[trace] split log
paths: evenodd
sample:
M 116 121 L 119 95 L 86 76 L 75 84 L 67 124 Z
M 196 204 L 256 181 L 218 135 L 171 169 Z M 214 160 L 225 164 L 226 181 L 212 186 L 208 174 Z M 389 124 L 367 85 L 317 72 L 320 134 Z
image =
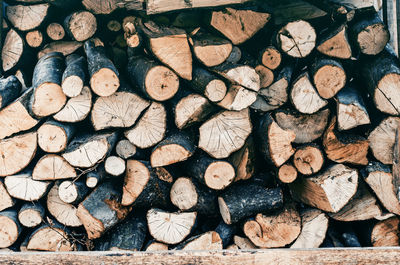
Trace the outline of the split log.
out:
M 319 94 L 322 98 L 327 99 L 334 97 L 345 85 L 347 76 L 345 71 L 341 63 L 333 59 L 327 58 L 316 58 L 311 66 L 310 70 L 312 74 L 313 78 L 313 82 Z
M 201 63 L 207 67 L 212 67 L 220 64 L 226 61 L 230 54 L 232 50 L 232 46 L 231 42 L 227 40 L 217 36 L 207 33 L 201 30 L 197 30 L 195 33 L 190 35 L 189 41 L 192 47 L 193 52 L 196 57 Z
M 33 180 L 31 171 L 26 171 L 19 174 L 7 176 L 4 181 L 7 190 L 10 195 L 15 198 L 26 201 L 36 201 L 46 195 L 47 191 L 50 186 L 51 182 L 45 181 Z
M 369 145 L 368 140 L 358 135 L 350 134 L 341 134 L 337 133 L 334 129 L 336 124 L 336 117 L 334 117 L 325 132 L 323 138 L 323 143 L 324 149 L 326 154 L 329 159 L 338 163 L 348 163 L 358 165 L 366 165 L 368 162 L 367 154 Z
M 391 218 L 381 221 L 374 225 L 374 226 L 371 233 L 371 243 L 373 247 L 382 247 L 399 246 L 400 235 L 399 226 L 399 221 L 398 217 L 391 217 Z
M 42 4 L 32 5 L 17 5 L 13 6 L 9 5 L 6 8 L 5 14 L 7 18 L 15 28 L 21 31 L 28 31 L 36 28 L 41 25 L 44 20 L 47 16 L 50 5 L 46 3 Z
M 54 180 L 63 179 L 76 178 L 77 174 L 74 168 L 62 157 L 58 155 L 52 154 L 47 154 L 42 157 L 38 161 L 35 166 L 32 173 L 32 178 L 35 180 Z
M 170 183 L 163 177 L 171 177 L 168 171 L 162 168 L 152 168 L 148 162 L 136 160 L 127 160 L 126 173 L 124 180 L 122 199 L 121 201 L 122 205 L 127 206 L 132 205 L 138 207 L 165 207 L 169 204 L 170 198 L 169 199 Z
M 0 140 L 0 152 L 2 155 L 0 158 L 0 176 L 7 176 L 15 174 L 19 172 L 27 166 L 31 162 L 35 155 L 37 148 L 37 134 L 34 132 L 27 133 L 2 140 Z
M 87 173 L 86 178 L 86 185 L 90 188 L 94 188 L 97 186 L 106 179 L 107 179 L 106 173 L 104 168 L 105 167 L 100 165 L 100 166 L 93 170 Z
M 299 144 L 312 142 L 322 136 L 328 123 L 329 116 L 330 112 L 329 109 L 324 109 L 314 114 L 308 115 L 303 114 L 288 110 L 278 110 L 275 114 L 275 119 L 277 123 L 282 129 L 287 130 L 291 130 L 295 132 L 296 137 L 293 142 Z
M 18 219 L 21 224 L 25 227 L 31 228 L 37 226 L 43 222 L 45 214 L 45 208 L 38 202 L 34 202 L 36 203 L 24 203 L 21 207 L 18 213 Z
M 22 86 L 21 88 L 21 92 L 25 93 L 28 89 L 31 89 L 31 87 L 28 88 L 27 84 L 31 83 L 28 80 L 27 71 L 26 71 L 19 69 L 17 71 L 16 69 L 15 76 L 17 77 L 20 82 Z
M 338 127 L 339 130 L 348 130 L 357 127 L 361 125 L 370 124 L 370 118 L 367 110 L 364 104 L 364 102 L 358 90 L 354 87 L 350 85 L 345 87 L 337 94 L 336 99 Z
M 192 74 L 192 79 L 189 83 L 190 87 L 197 92 L 203 95 L 213 102 L 219 102 L 225 97 L 227 90 L 226 84 L 221 80 L 213 74 L 207 70 L 199 67 L 194 67 Z
M 10 208 L 14 206 L 16 202 L 16 200 L 11 197 L 6 188 L 3 180 L 0 180 L 0 211 L 2 211 L 8 208 Z
M 73 53 L 81 47 L 83 46 L 83 43 L 75 41 L 54 41 L 56 42 L 52 42 L 45 45 L 42 50 L 38 52 L 38 58 L 40 58 L 49 53 L 54 52 L 59 52 L 63 54 L 65 56 L 67 56 Z
M 22 231 L 22 229 L 18 220 L 16 211 L 8 210 L 6 211 L 1 211 L 0 214 L 0 224 L 2 228 L 0 232 L 0 246 L 1 248 L 5 248 L 10 246 L 14 244 L 17 240 L 19 236 Z
M 140 11 L 144 9 L 144 1 L 142 0 L 87 0 L 82 0 L 82 3 L 85 8 L 89 10 L 95 14 L 104 14 L 106 15 L 111 13 L 115 10 L 119 8 L 124 8 L 127 10 L 135 10 Z
M 77 204 L 82 201 L 89 192 L 89 190 L 85 183 L 78 181 L 73 181 L 65 180 L 60 183 L 58 189 L 58 195 L 61 200 L 66 203 L 71 204 Z
M 260 77 L 254 68 L 250 66 L 246 65 L 239 64 L 235 64 L 227 62 L 220 65 L 216 66 L 210 69 L 219 75 L 233 83 L 254 91 L 258 91 L 260 88 Z
M 58 23 L 54 22 L 47 25 L 46 30 L 47 36 L 54 41 L 57 41 L 63 39 L 65 35 L 65 31 L 62 25 Z
M 298 173 L 297 169 L 292 164 L 288 163 L 286 163 L 279 168 L 278 173 L 278 177 L 281 182 L 286 184 L 294 182 L 297 179 Z
M 251 132 L 252 128 L 249 115 L 249 109 L 245 109 L 239 112 L 235 111 L 224 111 L 219 113 L 201 125 L 199 129 L 199 140 L 198 147 L 206 152 L 213 157 L 218 159 L 227 157 L 232 153 L 240 149 L 244 145 L 245 141 Z
M 352 50 L 349 41 L 347 33 L 347 27 L 345 23 L 335 27 L 331 29 L 327 29 L 327 30 L 321 33 L 318 44 L 316 49 L 323 54 L 327 56 L 336 58 L 341 59 L 350 59 L 352 55 Z
M 72 54 L 66 57 L 66 67 L 63 74 L 62 79 L 62 89 L 65 95 L 69 97 L 76 97 L 81 93 L 85 83 L 86 79 L 86 61 L 84 57 L 76 54 Z
M 49 225 L 45 224 L 36 229 L 32 233 L 29 237 L 27 245 L 27 250 L 48 251 L 70 251 L 74 250 L 74 246 L 68 239 L 68 235 L 64 228 L 60 224 L 54 225 Z
M 124 18 L 122 25 L 124 32 L 124 37 L 126 45 L 130 50 L 136 50 L 140 48 L 144 41 L 142 35 L 138 33 L 137 28 L 138 22 L 139 24 L 138 18 L 131 16 L 129 16 Z
M 172 204 L 178 208 L 183 211 L 194 211 L 201 215 L 208 216 L 206 217 L 219 216 L 217 201 L 217 194 L 213 191 L 201 185 L 196 181 L 192 179 L 185 177 L 179 177 L 174 183 L 171 188 L 170 192 L 170 196 Z
M 85 41 L 91 38 L 95 33 L 97 29 L 97 24 L 96 17 L 91 13 L 87 11 L 77 11 L 67 16 L 64 20 L 64 26 L 69 36 L 74 40 L 81 42 Z
M 94 40 L 89 40 L 84 43 L 84 48 L 87 58 L 88 68 L 90 79 L 90 86 L 94 93 L 99 96 L 104 97 L 109 96 L 116 92 L 120 85 L 119 75 L 118 71 L 111 60 L 106 56 L 105 52 L 104 47 L 96 45 Z
M 256 152 L 253 137 L 249 137 L 246 141 L 243 147 L 231 155 L 228 160 L 233 166 L 235 169 L 235 175 L 234 182 L 241 180 L 246 180 L 251 178 L 255 172 L 256 163 L 255 158 L 256 160 Z
M 310 144 L 311 145 L 306 145 L 298 147 L 294 155 L 293 160 L 294 165 L 299 172 L 304 175 L 311 175 L 316 173 L 320 171 L 324 163 L 324 156 L 322 151 L 318 145 L 314 145 Z
M 146 251 L 167 251 L 168 249 L 168 245 L 163 243 L 161 243 L 153 240 L 143 249 Z
M 31 47 L 34 48 L 38 48 L 43 45 L 44 39 L 42 32 L 39 30 L 32 30 L 34 31 L 29 31 L 25 36 L 26 43 Z
M 226 224 L 231 224 L 236 223 L 244 218 L 258 214 L 256 213 L 272 211 L 281 208 L 283 204 L 283 194 L 280 188 L 269 189 L 258 185 L 241 183 L 241 184 L 234 185 L 222 193 L 218 199 L 220 212 L 223 219 Z M 246 207 L 243 207 L 242 202 L 246 202 Z
M 183 132 L 173 133 L 168 136 L 153 148 L 150 158 L 151 166 L 154 167 L 166 166 L 186 160 L 193 155 L 196 149 L 195 145 L 191 136 Z
M 4 42 L 2 42 L 3 46 L 2 47 L 2 67 L 4 71 L 7 71 L 12 69 L 18 64 L 24 60 L 20 59 L 23 57 L 25 49 L 23 40 L 21 37 L 15 30 L 11 29 L 6 35 Z
M 236 85 L 231 85 L 228 90 L 227 93 L 223 99 L 217 103 L 217 105 L 225 109 L 239 111 L 247 108 L 254 103 L 257 97 L 257 93 L 244 88 L 244 87 Z
M 256 215 L 254 220 L 246 221 L 243 226 L 243 230 L 245 234 L 252 242 L 255 246 L 262 248 L 284 247 L 292 242 L 299 236 L 301 229 L 301 219 L 299 214 L 293 205 L 291 206 L 287 206 L 281 211 L 272 215 L 264 215 L 260 213 Z
M 316 89 L 312 83 L 309 76 L 308 72 L 303 72 L 293 81 L 292 85 L 292 89 L 290 93 L 290 99 L 294 107 L 300 112 L 306 114 L 313 114 L 328 104 L 328 101 L 320 97 Z
M 261 117 L 259 121 L 259 125 L 257 129 L 257 140 L 259 141 L 259 145 L 258 145 L 263 156 L 267 161 L 272 162 L 275 166 L 279 167 L 285 163 L 295 152 L 295 151 L 291 144 L 294 140 L 296 136 L 294 132 L 290 130 L 285 130 L 279 127 L 279 125 L 275 122 L 270 113 L 268 113 Z
M 151 147 L 155 145 L 161 141 L 164 137 L 166 132 L 167 122 L 167 115 L 166 111 L 164 107 L 161 103 L 153 102 L 147 109 L 143 115 L 139 120 L 132 128 L 125 131 L 125 137 L 134 145 L 138 147 L 143 149 Z
M 147 221 L 150 235 L 155 239 L 160 242 L 168 244 L 176 244 L 182 242 L 190 233 L 194 225 L 197 216 L 196 212 L 168 212 L 155 208 L 151 208 L 147 213 Z
M 381 163 L 377 162 L 370 162 L 361 172 L 366 182 L 374 192 L 382 204 L 388 211 L 396 214 L 400 214 L 400 204 L 398 196 L 398 191 L 399 187 L 395 183 L 396 181 L 393 177 L 390 167 Z
M 198 235 L 192 237 L 186 240 L 177 246 L 174 250 L 183 250 L 187 251 L 202 250 L 222 250 L 223 248 L 222 241 L 218 233 L 214 231 L 208 231 L 208 232 Z
M 275 70 L 281 65 L 282 61 L 282 55 L 280 51 L 276 48 L 273 46 L 269 46 L 261 50 L 260 55 L 260 61 L 263 65 L 269 69 L 274 70 Z
M 362 18 L 354 23 L 350 29 L 350 36 L 359 51 L 364 54 L 371 55 L 375 55 L 381 52 L 385 47 L 389 40 L 390 36 L 387 26 L 383 23 L 378 14 L 374 14 L 374 15 Z
M 126 167 L 125 162 L 125 160 L 117 156 L 110 156 L 106 158 L 104 165 L 105 171 L 112 176 L 118 176 L 122 175 L 125 171 Z
M 45 117 L 56 113 L 66 104 L 66 97 L 62 91 L 61 86 L 62 73 L 64 69 L 64 56 L 60 53 L 52 52 L 54 53 L 49 53 L 40 58 L 34 69 L 33 76 L 32 85 L 34 89 L 31 100 L 30 109 L 33 114 L 38 117 Z
M 115 150 L 118 156 L 122 158 L 123 159 L 128 159 L 135 155 L 136 153 L 136 146 L 132 144 L 129 140 L 125 139 L 121 139 L 117 144 Z
M 328 212 L 338 212 L 349 202 L 356 192 L 358 183 L 358 174 L 357 170 L 348 167 L 341 164 L 335 164 L 324 171 L 312 177 L 306 178 L 299 178 L 293 183 L 289 184 L 293 198 L 304 203 Z
M 227 7 L 220 11 L 212 11 L 211 14 L 210 25 L 220 32 L 226 37 L 235 45 L 241 44 L 249 39 L 255 35 L 258 31 L 264 27 L 271 18 L 271 14 L 264 12 L 254 11 L 250 9 L 236 9 Z
M 82 121 L 88 116 L 91 110 L 92 106 L 92 94 L 90 88 L 86 86 L 84 86 L 81 92 L 78 96 L 68 99 L 68 100 L 62 109 L 53 116 L 54 119 L 60 122 L 64 122 L 73 123 L 77 122 Z
M 373 155 L 379 161 L 385 164 L 393 164 L 393 149 L 395 142 L 397 128 L 400 123 L 400 118 L 396 117 L 388 117 L 383 120 L 380 123 L 368 136 L 369 145 Z
M 125 91 L 120 91 L 112 94 L 112 95 L 105 97 L 98 97 L 94 104 L 91 113 L 91 119 L 93 126 L 96 131 L 109 128 L 120 127 L 124 128 L 132 126 L 136 121 L 140 115 L 150 104 L 148 101 L 143 99 L 137 95 L 131 92 Z
M 252 249 L 257 249 L 257 247 L 247 238 L 242 237 L 235 235 L 233 239 L 234 243 L 233 247 L 232 249 L 241 249 L 245 250 Z
M 149 98 L 158 101 L 163 101 L 167 100 L 171 98 L 175 95 L 179 88 L 179 79 L 175 73 L 168 68 L 159 64 L 153 60 L 143 57 L 135 56 L 129 58 L 128 67 L 127 71 L 132 84 L 136 84 L 143 94 Z
M 298 20 L 296 21 L 290 22 L 283 26 L 278 32 L 276 36 L 276 41 L 280 49 L 287 54 L 292 57 L 299 58 L 303 58 L 307 56 L 311 53 L 315 46 L 316 42 L 316 34 L 315 30 L 311 24 L 306 21 L 302 20 Z
M 52 120 L 48 120 L 39 127 L 37 131 L 38 139 L 38 144 L 41 149 L 46 152 L 51 153 L 56 153 L 64 151 L 68 144 L 71 140 L 75 133 L 76 129 L 72 124 L 65 124 Z
M 214 159 L 203 153 L 197 153 L 193 158 L 189 160 L 185 167 L 187 174 L 193 178 L 195 178 L 200 182 L 206 186 L 212 189 L 217 190 L 222 190 L 232 183 L 235 178 L 235 169 L 231 163 L 227 161 Z
M 327 13 L 319 8 L 315 5 L 308 3 L 311 1 L 296 0 L 298 1 L 282 0 L 278 1 L 272 1 L 271 3 L 273 10 L 273 16 L 275 25 L 281 25 L 288 22 L 293 21 L 300 19 L 309 20 L 317 20 L 318 22 L 318 18 L 327 16 Z M 269 2 L 267 6 L 270 4 Z
M 68 146 L 66 150 L 62 155 L 68 162 L 70 164 L 75 167 L 88 168 L 93 166 L 105 158 L 111 151 L 116 143 L 117 139 L 117 133 L 102 133 L 104 134 L 84 135 L 80 135 L 74 139 Z
M 106 232 L 126 217 L 130 210 L 129 208 L 122 206 L 119 200 L 121 193 L 113 183 L 109 182 L 104 182 L 86 197 L 87 198 L 78 205 L 77 216 L 84 226 L 89 239 L 95 239 L 101 237 Z
M 325 235 L 328 229 L 328 218 L 325 213 L 317 209 L 310 208 L 305 210 L 301 211 L 301 231 L 296 241 L 292 244 L 290 248 L 299 248 L 303 249 L 310 248 L 317 248 L 321 245 L 325 238 Z
M 156 58 L 176 72 L 181 78 L 188 80 L 192 80 L 192 56 L 186 33 L 183 29 L 172 27 L 163 27 L 158 25 L 152 21 L 142 23 L 140 28 L 149 40 L 149 48 Z

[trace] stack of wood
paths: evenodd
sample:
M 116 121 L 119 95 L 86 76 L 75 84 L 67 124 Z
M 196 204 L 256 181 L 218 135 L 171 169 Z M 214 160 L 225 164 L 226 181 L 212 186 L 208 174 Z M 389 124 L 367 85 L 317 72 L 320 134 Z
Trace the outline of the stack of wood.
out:
M 400 179 L 400 63 L 388 45 L 390 34 L 372 4 L 338 0 L 306 1 L 197 1 L 193 5 L 183 1 L 55 0 L 50 1 L 12 0 L 6 2 L 3 24 L 2 68 L 4 75 L 0 81 L 0 247 L 15 251 L 124 250 L 175 250 L 273 248 L 280 247 L 302 248 L 356 246 L 399 246 Z M 181 8 L 210 7 L 203 9 L 175 11 Z M 216 7 L 214 2 L 221 4 L 243 4 Z

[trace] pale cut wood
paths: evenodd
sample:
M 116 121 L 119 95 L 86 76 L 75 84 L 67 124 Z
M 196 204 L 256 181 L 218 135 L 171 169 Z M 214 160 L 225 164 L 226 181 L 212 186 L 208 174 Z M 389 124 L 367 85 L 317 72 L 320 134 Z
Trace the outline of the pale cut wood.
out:
M 213 117 L 201 125 L 198 132 L 200 133 L 198 147 L 200 148 L 215 158 L 226 158 L 233 152 L 237 151 L 244 145 L 245 141 L 251 132 L 252 128 L 249 115 L 249 109 L 245 109 L 239 112 L 231 111 L 223 111 Z
M 256 156 L 256 152 L 253 137 L 250 136 L 246 141 L 243 147 L 231 155 L 228 159 L 235 168 L 235 177 L 234 181 L 246 180 L 251 178 L 255 172 L 256 163 L 255 162 Z
M 218 233 L 214 231 L 210 231 L 203 234 L 196 236 L 194 236 L 191 238 L 182 243 L 183 247 L 178 246 L 176 249 L 181 250 L 222 250 L 223 246 L 222 245 L 222 241 Z
M 128 10 L 135 10 L 139 11 L 144 9 L 144 5 L 145 1 L 143 0 L 82 0 L 82 4 L 83 4 L 85 8 L 89 10 L 95 14 L 104 14 L 104 15 L 112 13 L 114 11 L 119 8 L 124 8 Z
M 53 251 L 73 251 L 73 245 L 69 242 L 67 233 L 60 227 L 54 227 L 47 225 L 43 225 L 34 231 L 31 235 L 28 242 L 27 249 L 30 250 Z
M 294 182 L 297 179 L 298 173 L 297 169 L 292 164 L 288 163 L 286 163 L 279 168 L 278 173 L 278 177 L 281 182 L 286 184 Z
M 38 52 L 38 58 L 40 58 L 46 54 L 52 52 L 60 52 L 65 56 L 69 55 L 73 53 L 78 49 L 83 46 L 83 43 L 75 41 L 57 41 L 46 44 L 40 52 Z
M 64 25 L 67 32 L 72 39 L 80 42 L 85 41 L 90 38 L 94 35 L 97 29 L 97 24 L 96 17 L 91 13 L 87 11 L 77 11 L 66 17 L 64 21 Z
M 72 138 L 76 131 L 74 127 L 70 124 L 63 124 L 53 120 L 48 120 L 39 127 L 37 131 L 38 137 L 38 144 L 41 149 L 46 152 L 51 153 L 56 153 L 64 151 L 68 143 Z
M 321 245 L 325 238 L 326 233 L 328 228 L 328 218 L 325 213 L 317 209 L 310 208 L 302 211 L 301 214 L 301 231 L 296 241 L 292 244 L 290 248 L 301 249 L 307 248 L 309 249 L 313 248 L 317 248 Z
M 7 6 L 6 9 L 6 15 L 8 19 L 12 24 L 16 28 L 19 30 L 24 31 L 32 30 L 40 25 L 46 17 L 50 5 L 46 3 L 42 4 L 34 5 L 26 5 L 28 6 L 23 5 Z
M 11 69 L 18 64 L 23 54 L 24 50 L 24 44 L 23 40 L 19 34 L 13 29 L 12 29 L 10 30 L 9 30 L 4 41 L 2 48 L 2 61 L 3 71 L 7 71 Z
M 49 188 L 50 182 L 46 181 L 32 180 L 32 174 L 29 170 L 20 174 L 7 176 L 4 181 L 5 187 L 6 185 L 7 190 L 12 197 L 22 200 L 29 201 L 34 201 L 38 200 L 44 196 Z
M 219 102 L 225 97 L 227 90 L 226 84 L 216 76 L 207 70 L 199 67 L 194 67 L 192 74 L 192 79 L 189 83 L 192 89 L 193 89 L 197 92 L 202 94 L 206 97 L 213 102 Z
M 89 192 L 90 191 L 86 184 L 80 181 L 76 181 L 64 180 L 59 184 L 58 191 L 58 195 L 61 200 L 66 203 L 72 204 L 76 204 L 83 200 Z
M 166 111 L 164 107 L 161 103 L 153 102 L 148 108 L 144 114 L 136 124 L 132 128 L 125 131 L 125 137 L 134 145 L 140 148 L 148 148 L 153 146 L 160 142 L 164 138 L 166 130 L 167 123 L 166 118 Z
M 32 175 L 33 180 L 53 180 L 73 178 L 77 176 L 77 174 L 74 168 L 62 157 L 58 155 L 52 154 L 47 154 L 40 158 L 40 160 L 36 164 L 33 170 Z
M 32 30 L 34 31 L 29 31 L 25 36 L 26 43 L 31 47 L 33 48 L 37 48 L 41 46 L 43 44 L 44 38 L 42 32 L 38 30 Z
M 235 235 L 233 238 L 234 244 L 238 247 L 236 248 L 246 250 L 253 249 L 257 249 L 257 248 L 248 238 L 242 237 Z
M 211 70 L 233 83 L 254 91 L 258 91 L 260 88 L 260 77 L 257 73 L 255 69 L 247 65 L 234 64 L 227 62 L 212 68 Z
M 151 243 L 146 247 L 145 251 L 167 251 L 168 249 L 168 245 L 166 244 L 155 241 Z
M 311 145 L 300 146 L 296 151 L 294 155 L 293 160 L 294 165 L 299 172 L 304 175 L 311 175 L 316 173 L 320 171 L 324 163 L 324 156 L 322 151 L 319 146 L 310 144 Z
M 123 139 L 119 141 L 116 146 L 116 152 L 118 156 L 124 159 L 127 159 L 135 155 L 136 153 L 136 146 L 131 143 L 128 139 Z
M 0 181 L 0 211 L 2 211 L 15 205 L 16 201 L 11 197 L 6 188 L 4 184 L 4 181 Z
M 32 203 L 28 202 L 23 204 L 18 212 L 18 219 L 21 224 L 25 227 L 31 228 L 37 226 L 43 222 L 45 214 L 45 208 L 38 202 Z
M 68 99 L 66 103 L 62 109 L 52 117 L 57 121 L 64 122 L 72 123 L 81 121 L 85 119 L 89 114 L 91 110 L 92 106 L 92 94 L 89 87 L 84 86 L 81 92 L 78 96 Z
M 293 198 L 294 198 L 304 203 L 328 212 L 339 212 L 349 201 L 353 197 L 357 190 L 358 180 L 358 174 L 357 170 L 348 167 L 341 164 L 337 164 L 328 168 L 324 171 L 310 178 L 301 178 L 293 183 L 289 184 Z
M 46 29 L 46 32 L 50 39 L 57 41 L 63 39 L 65 35 L 65 31 L 62 25 L 58 23 L 53 22 L 48 25 Z
M 228 90 L 227 93 L 223 99 L 217 103 L 217 105 L 225 109 L 230 110 L 239 111 L 247 108 L 254 103 L 257 97 L 257 93 L 253 91 L 244 88 L 244 87 L 236 85 L 231 85 Z
M 0 212 L 0 224 L 2 228 L 0 231 L 0 246 L 1 248 L 5 248 L 11 246 L 17 240 L 20 233 L 22 231 L 21 226 L 17 218 L 17 211 L 8 210 Z
M 67 56 L 65 61 L 66 67 L 63 73 L 61 86 L 63 91 L 66 96 L 70 97 L 74 97 L 78 96 L 81 92 L 85 84 L 86 78 L 86 58 L 83 57 L 76 54 L 72 54 Z
M 347 28 L 346 24 L 343 24 L 338 27 L 331 29 L 327 30 L 321 34 L 319 43 L 317 45 L 317 50 L 323 54 L 328 56 L 337 58 L 342 59 L 348 59 L 352 56 L 352 52 L 350 44 L 348 39 L 347 32 Z
M 105 171 L 112 176 L 117 176 L 122 175 L 125 171 L 126 167 L 125 162 L 126 161 L 121 158 L 117 156 L 110 156 L 106 158 L 104 166 L 105 167 Z
M 242 9 L 226 8 L 220 11 L 212 11 L 211 16 L 210 25 L 220 32 L 226 37 L 231 40 L 234 45 L 240 44 L 246 41 L 255 35 L 260 29 L 264 27 L 271 17 L 271 14 L 264 12 L 257 12 L 257 11 Z
M 400 222 L 398 217 L 396 216 L 379 222 L 375 225 L 374 226 L 371 233 L 371 242 L 373 247 L 395 246 L 399 246 L 400 234 L 399 228 L 399 224 Z

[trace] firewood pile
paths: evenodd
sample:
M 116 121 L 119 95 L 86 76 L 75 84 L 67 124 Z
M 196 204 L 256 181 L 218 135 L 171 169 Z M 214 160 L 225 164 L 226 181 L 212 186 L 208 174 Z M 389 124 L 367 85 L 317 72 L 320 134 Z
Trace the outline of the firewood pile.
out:
M 249 1 L 229 0 L 217 1 L 106 0 L 11 0 L 5 1 L 2 30 L 2 76 L 0 85 L 0 247 L 15 251 L 130 250 L 206 250 L 290 247 L 295 248 L 378 246 L 399 246 L 400 182 L 400 63 L 389 45 L 390 33 L 372 4 L 337 0 L 311 1 Z

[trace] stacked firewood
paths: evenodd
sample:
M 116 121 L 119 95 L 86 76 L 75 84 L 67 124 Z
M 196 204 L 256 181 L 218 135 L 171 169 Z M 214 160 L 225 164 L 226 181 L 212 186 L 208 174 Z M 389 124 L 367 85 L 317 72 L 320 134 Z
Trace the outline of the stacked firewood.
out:
M 58 251 L 81 250 L 204 250 L 290 247 L 295 248 L 374 246 L 399 246 L 400 181 L 400 63 L 388 45 L 390 34 L 372 4 L 337 0 L 311 1 L 195 1 L 189 1 L 77 0 L 9 0 L 5 5 L 3 17 L 2 77 L 0 84 L 0 248 L 25 251 L 37 250 Z M 241 4 L 215 7 L 215 4 Z M 177 10 L 197 7 L 204 9 Z

